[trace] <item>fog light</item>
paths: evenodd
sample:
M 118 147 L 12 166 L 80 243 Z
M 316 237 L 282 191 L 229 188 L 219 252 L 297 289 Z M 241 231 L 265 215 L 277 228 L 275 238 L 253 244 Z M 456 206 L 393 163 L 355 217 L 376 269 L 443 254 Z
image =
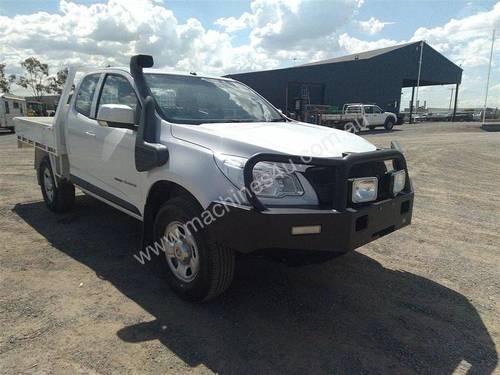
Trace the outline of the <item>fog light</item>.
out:
M 315 225 L 313 226 L 296 226 L 292 227 L 292 235 L 298 235 L 313 234 L 317 234 L 321 233 L 321 225 Z
M 352 179 L 352 196 L 351 198 L 353 203 L 359 203 L 372 201 L 376 200 L 377 196 L 378 188 L 378 177 L 365 177 L 363 178 Z
M 401 170 L 392 173 L 392 194 L 395 196 L 404 189 L 406 180 L 406 174 L 405 170 Z

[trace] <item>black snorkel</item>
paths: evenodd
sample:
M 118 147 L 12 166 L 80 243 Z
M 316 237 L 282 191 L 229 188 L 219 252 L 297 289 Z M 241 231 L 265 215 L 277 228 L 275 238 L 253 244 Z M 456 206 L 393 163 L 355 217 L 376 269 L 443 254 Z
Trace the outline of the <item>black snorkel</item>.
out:
M 156 102 L 146 82 L 143 72 L 143 68 L 148 68 L 153 66 L 154 62 L 152 55 L 136 55 L 131 57 L 130 62 L 130 72 L 134 80 L 135 84 L 143 103 L 135 144 L 135 162 L 136 170 L 140 172 L 148 171 L 165 164 L 168 160 L 169 154 L 167 147 L 159 142 L 161 119 L 156 115 L 157 109 Z

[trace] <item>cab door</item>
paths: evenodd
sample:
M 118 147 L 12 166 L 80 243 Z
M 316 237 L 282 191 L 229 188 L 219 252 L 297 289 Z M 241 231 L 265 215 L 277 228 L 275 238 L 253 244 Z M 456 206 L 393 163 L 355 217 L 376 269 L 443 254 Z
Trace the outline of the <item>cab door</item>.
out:
M 384 112 L 381 108 L 377 106 L 373 106 L 374 118 L 375 124 L 378 125 L 384 125 L 386 116 Z
M 377 116 L 374 112 L 374 107 L 371 105 L 365 105 L 364 107 L 363 105 L 365 119 L 367 123 L 368 126 L 373 126 L 378 125 L 377 122 Z
M 91 129 L 97 123 L 93 115 L 95 106 L 96 92 L 101 75 L 100 73 L 94 73 L 84 77 L 78 87 L 74 103 L 68 110 L 67 119 L 65 126 L 66 130 L 66 138 L 68 153 L 70 164 L 70 172 L 77 185 L 81 185 L 77 182 L 81 180 L 91 183 L 95 183 L 92 178 L 92 167 L 90 151 L 95 147 L 95 132 Z
M 108 192 L 116 199 L 113 203 L 117 204 L 130 211 L 139 214 L 138 209 L 141 199 L 141 176 L 135 167 L 135 143 L 137 127 L 141 106 L 131 80 L 127 77 L 119 73 L 107 73 L 104 78 L 101 85 L 95 111 L 97 120 L 100 107 L 105 104 L 122 104 L 131 107 L 135 112 L 136 125 L 128 125 L 117 123 L 106 123 L 98 120 L 90 126 L 95 136 L 95 141 L 91 156 L 94 176 L 104 188 Z

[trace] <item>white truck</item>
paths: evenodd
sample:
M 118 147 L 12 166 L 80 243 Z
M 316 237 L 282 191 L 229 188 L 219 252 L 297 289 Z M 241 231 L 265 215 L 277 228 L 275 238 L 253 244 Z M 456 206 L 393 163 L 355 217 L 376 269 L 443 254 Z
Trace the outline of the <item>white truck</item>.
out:
M 397 116 L 393 113 L 383 111 L 379 106 L 372 104 L 351 103 L 343 105 L 342 114 L 332 114 L 326 113 L 320 115 L 320 124 L 357 133 L 364 128 L 373 129 L 382 125 L 387 130 L 392 130 L 394 125 L 397 123 Z
M 413 192 L 403 154 L 395 148 L 379 149 L 362 138 L 350 133 L 288 119 L 252 89 L 232 79 L 166 72 L 152 69 L 154 59 L 146 54 L 131 57 L 130 68 L 105 68 L 89 72 L 80 79 L 70 96 L 76 72 L 71 68 L 55 118 L 15 118 L 18 146 L 35 146 L 35 166 L 44 199 L 49 209 L 57 213 L 67 212 L 74 207 L 75 187 L 142 222 L 143 252 L 161 248 L 157 261 L 172 289 L 183 298 L 193 301 L 205 301 L 218 295 L 228 288 L 233 277 L 236 253 L 260 252 L 300 263 L 322 262 L 338 256 L 411 223 Z

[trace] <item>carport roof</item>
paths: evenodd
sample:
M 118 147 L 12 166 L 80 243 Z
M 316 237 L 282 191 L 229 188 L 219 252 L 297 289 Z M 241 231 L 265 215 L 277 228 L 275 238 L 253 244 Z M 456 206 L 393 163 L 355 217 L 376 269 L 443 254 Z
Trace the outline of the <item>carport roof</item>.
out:
M 348 69 L 343 69 L 343 73 L 336 74 L 350 74 L 354 77 L 361 69 L 367 70 L 370 66 L 377 67 L 388 79 L 397 80 L 401 79 L 401 87 L 427 86 L 434 85 L 460 84 L 462 76 L 463 69 L 451 61 L 424 41 L 415 41 L 364 52 L 289 67 L 270 70 L 231 74 L 225 77 L 240 79 L 244 77 L 250 77 L 262 74 L 273 74 L 273 72 L 298 72 L 302 77 L 306 77 L 308 70 L 313 71 L 332 68 L 333 75 L 340 70 L 334 69 L 337 65 L 348 65 Z M 423 59 L 420 74 L 418 69 L 419 65 L 420 45 L 423 45 Z
M 317 65 L 331 64 L 334 63 L 352 61 L 368 59 L 377 56 L 411 45 L 422 43 L 419 41 L 417 42 L 411 42 L 383 48 L 352 54 L 338 57 L 300 65 L 298 67 Z

